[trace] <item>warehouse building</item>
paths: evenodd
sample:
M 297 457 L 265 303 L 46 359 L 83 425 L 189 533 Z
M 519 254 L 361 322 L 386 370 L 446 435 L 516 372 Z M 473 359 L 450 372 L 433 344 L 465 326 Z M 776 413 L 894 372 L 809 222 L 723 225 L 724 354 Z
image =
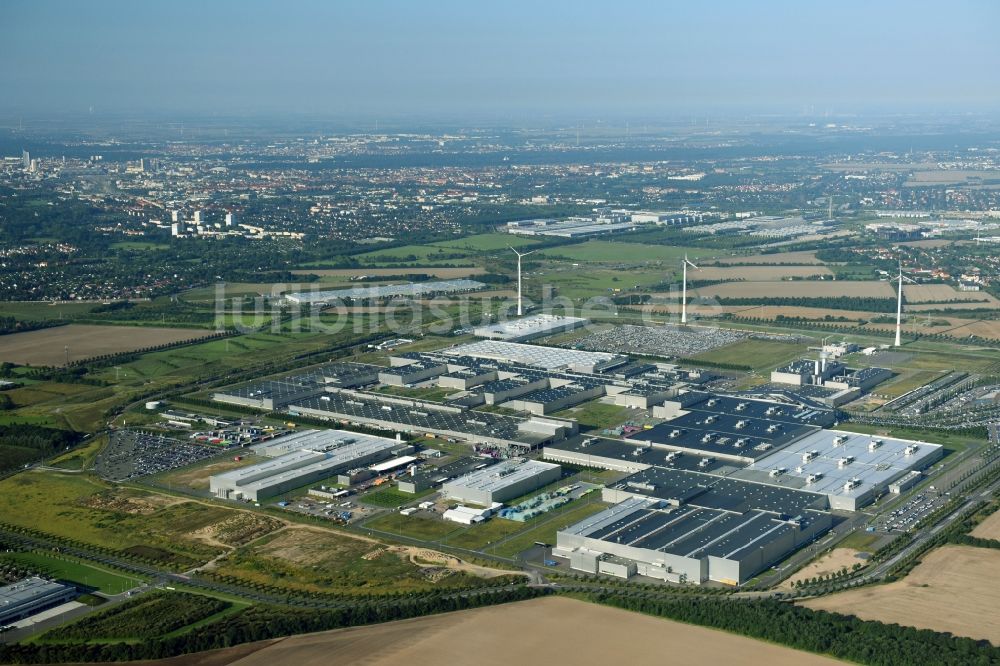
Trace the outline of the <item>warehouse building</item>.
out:
M 442 488 L 444 496 L 450 499 L 486 507 L 515 498 L 558 480 L 561 476 L 561 467 L 555 464 L 521 458 L 512 458 L 492 466 L 484 468 L 445 483 Z
M 382 369 L 378 374 L 378 381 L 383 384 L 393 386 L 403 386 L 415 384 L 444 374 L 448 372 L 448 367 L 444 364 L 421 360 L 419 361 L 412 361 L 404 365 L 395 365 L 391 367 Z
M 218 498 L 258 501 L 331 477 L 348 470 L 366 466 L 400 455 L 411 453 L 413 448 L 397 440 L 343 431 L 330 431 L 299 433 L 300 438 L 288 444 L 295 449 L 265 462 L 210 476 L 210 491 Z M 278 453 L 271 443 L 270 448 L 265 450 Z
M 284 407 L 291 403 L 304 398 L 320 395 L 324 390 L 323 384 L 311 377 L 293 377 L 282 380 L 266 380 L 252 383 L 245 386 L 232 388 L 213 394 L 213 400 L 224 403 L 251 407 L 263 410 L 273 411 Z
M 376 365 L 357 363 L 331 363 L 322 367 L 318 372 L 322 377 L 325 384 L 342 388 L 353 388 L 375 384 L 378 380 L 378 375 L 384 368 Z
M 526 419 L 409 399 L 370 394 L 347 390 L 335 390 L 325 395 L 308 399 L 289 406 L 289 412 L 330 420 L 354 423 L 409 432 L 456 438 L 521 450 L 530 450 L 575 434 L 579 425 L 573 420 L 535 417 Z
M 441 352 L 453 356 L 468 356 L 495 360 L 549 370 L 566 370 L 594 374 L 628 363 L 628 356 L 601 352 L 592 352 L 518 343 L 496 340 L 483 340 L 446 349 Z
M 422 468 L 409 476 L 399 477 L 398 482 L 398 491 L 406 493 L 414 494 L 430 488 L 436 488 L 448 481 L 469 474 L 476 470 L 488 467 L 496 463 L 497 459 L 474 456 L 463 456 L 445 465 L 432 469 Z
M 401 297 L 424 297 L 439 294 L 449 294 L 475 291 L 487 287 L 484 283 L 468 279 L 456 279 L 454 280 L 432 281 L 369 287 L 357 287 L 344 289 L 300 292 L 285 294 L 284 298 L 290 303 L 315 305 L 339 302 Z
M 524 394 L 516 399 L 505 402 L 503 406 L 507 408 L 539 415 L 543 415 L 559 411 L 605 395 L 605 387 L 600 385 L 585 387 L 574 384 L 567 384 L 556 388 L 543 388 Z
M 590 322 L 583 318 L 541 313 L 514 320 L 502 322 L 475 328 L 473 332 L 477 337 L 515 342 L 521 342 L 540 337 L 570 330 L 581 327 Z
M 801 439 L 779 451 L 758 460 L 732 476 L 753 481 L 782 487 L 808 490 L 826 495 L 832 508 L 852 511 L 856 511 L 870 503 L 887 490 L 894 481 L 906 478 L 909 472 L 923 470 L 943 457 L 943 447 L 939 445 L 902 439 L 829 430 L 822 430 Z
M 0 587 L 0 626 L 14 623 L 73 600 L 78 594 L 75 588 L 38 577 L 31 577 L 12 584 Z
M 627 578 L 633 574 L 679 583 L 703 583 L 710 580 L 732 585 L 739 585 L 827 531 L 832 525 L 832 517 L 823 511 L 806 510 L 795 516 L 759 509 L 736 512 L 697 505 L 697 497 L 691 497 L 691 504 L 672 505 L 660 499 L 636 496 L 628 498 L 606 510 L 558 532 L 553 555 L 568 558 L 571 568 L 592 573 L 602 573 Z

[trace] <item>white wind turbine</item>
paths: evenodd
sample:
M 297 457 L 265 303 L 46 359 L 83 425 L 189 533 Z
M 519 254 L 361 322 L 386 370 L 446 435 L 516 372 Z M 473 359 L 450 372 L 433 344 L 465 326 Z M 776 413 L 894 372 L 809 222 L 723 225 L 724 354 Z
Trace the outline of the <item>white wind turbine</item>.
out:
M 897 313 L 895 335 L 895 341 L 894 346 L 897 347 L 901 346 L 901 318 L 902 308 L 903 286 L 904 282 L 915 283 L 915 281 L 903 275 L 901 260 L 900 258 L 898 277 L 891 281 L 898 282 L 897 309 Z
M 698 270 L 698 267 L 689 260 L 686 253 L 685 253 L 682 264 L 683 270 L 682 286 L 681 323 L 684 324 L 687 322 L 686 306 L 687 298 L 686 294 L 687 290 L 687 269 L 690 265 L 693 269 Z
M 531 254 L 536 251 L 534 250 L 522 253 L 512 247 L 509 248 L 517 255 L 517 316 L 523 316 L 522 299 L 522 258 Z

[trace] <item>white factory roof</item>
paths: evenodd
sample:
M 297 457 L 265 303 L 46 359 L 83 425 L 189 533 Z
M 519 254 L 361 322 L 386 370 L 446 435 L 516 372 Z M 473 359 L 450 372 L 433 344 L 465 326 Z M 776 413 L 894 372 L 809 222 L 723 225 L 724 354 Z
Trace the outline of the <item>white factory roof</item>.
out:
M 757 460 L 752 466 L 732 476 L 808 490 L 813 492 L 848 497 L 858 497 L 871 490 L 873 486 L 882 487 L 913 469 L 921 469 L 940 456 L 942 447 L 931 443 L 833 430 L 820 430 L 802 438 L 768 456 Z M 852 488 L 844 488 L 853 478 L 859 482 Z M 808 483 L 808 476 L 822 475 Z M 772 470 L 784 470 L 775 476 L 771 476 Z
M 508 339 L 514 339 L 543 334 L 547 331 L 581 326 L 590 321 L 584 318 L 541 313 L 517 319 L 497 323 L 490 325 L 478 327 L 474 330 L 475 336 Z
M 485 492 L 495 492 L 513 484 L 532 477 L 542 472 L 558 468 L 556 464 L 520 458 L 513 458 L 483 469 L 477 470 L 445 484 L 449 487 L 463 487 Z
M 398 443 L 391 439 L 359 433 L 334 429 L 324 430 L 310 429 L 288 434 L 254 446 L 250 448 L 255 454 L 276 457 L 294 451 L 305 449 L 316 451 L 323 451 L 348 443 L 363 440 L 374 440 Z
M 417 457 L 407 455 L 394 458 L 390 460 L 371 466 L 369 469 L 374 472 L 379 473 L 407 465 L 414 462 L 418 461 Z
M 285 298 L 293 302 L 306 303 L 328 302 L 340 299 L 350 299 L 354 300 L 400 296 L 418 296 L 435 293 L 448 293 L 477 290 L 484 288 L 486 284 L 473 280 L 461 279 L 421 282 L 392 285 L 365 287 L 356 287 L 344 289 L 298 292 L 285 294 Z
M 619 357 L 614 354 L 602 352 L 592 352 L 494 340 L 483 340 L 445 349 L 444 353 L 457 356 L 468 356 L 506 361 L 550 370 L 582 366 L 591 367 L 610 362 Z

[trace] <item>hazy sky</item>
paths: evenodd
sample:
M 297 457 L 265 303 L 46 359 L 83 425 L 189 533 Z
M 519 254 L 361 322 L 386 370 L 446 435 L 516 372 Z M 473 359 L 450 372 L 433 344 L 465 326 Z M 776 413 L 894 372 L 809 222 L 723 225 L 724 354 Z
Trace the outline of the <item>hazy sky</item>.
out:
M 304 112 L 343 115 L 429 113 L 644 113 L 745 108 L 794 113 L 811 104 L 818 111 L 1000 108 L 1000 1 L 830 0 L 715 2 L 692 0 L 585 2 L 443 0 L 379 1 L 77 0 L 0 0 L 0 106 L 6 110 L 145 111 L 208 113 Z

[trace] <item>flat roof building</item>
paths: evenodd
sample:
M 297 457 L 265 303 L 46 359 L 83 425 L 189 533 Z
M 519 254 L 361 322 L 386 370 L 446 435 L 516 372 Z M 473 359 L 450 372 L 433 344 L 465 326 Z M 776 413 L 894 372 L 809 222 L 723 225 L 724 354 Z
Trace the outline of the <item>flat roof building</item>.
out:
M 492 466 L 479 470 L 445 483 L 442 488 L 444 496 L 450 499 L 485 506 L 509 500 L 542 487 L 561 478 L 561 467 L 555 464 L 520 458 L 513 458 Z
M 217 497 L 224 499 L 241 499 L 257 501 L 275 496 L 301 486 L 328 478 L 350 469 L 367 466 L 387 459 L 393 456 L 412 452 L 412 447 L 397 440 L 343 431 L 305 431 L 293 436 L 293 441 L 282 444 L 294 449 L 261 463 L 210 476 L 210 491 Z M 265 451 L 277 452 L 276 443 L 267 443 Z
M 585 325 L 590 321 L 583 318 L 541 313 L 513 320 L 478 327 L 474 329 L 474 335 L 488 339 L 501 340 L 516 342 L 529 340 L 534 338 L 574 329 Z
M 357 287 L 345 289 L 286 293 L 283 298 L 292 303 L 301 304 L 327 304 L 340 301 L 351 301 L 398 297 L 416 297 L 475 291 L 487 287 L 484 283 L 468 279 L 453 279 L 455 280 L 432 281 L 370 287 Z
M 568 369 L 579 372 L 596 373 L 627 363 L 629 358 L 621 355 L 602 352 L 592 352 L 518 343 L 496 340 L 484 340 L 457 346 L 441 352 L 453 356 L 467 356 L 505 361 L 548 370 Z
M 0 626 L 17 622 L 43 611 L 73 600 L 77 595 L 76 589 L 72 587 L 38 577 L 31 577 L 12 584 L 0 587 Z

